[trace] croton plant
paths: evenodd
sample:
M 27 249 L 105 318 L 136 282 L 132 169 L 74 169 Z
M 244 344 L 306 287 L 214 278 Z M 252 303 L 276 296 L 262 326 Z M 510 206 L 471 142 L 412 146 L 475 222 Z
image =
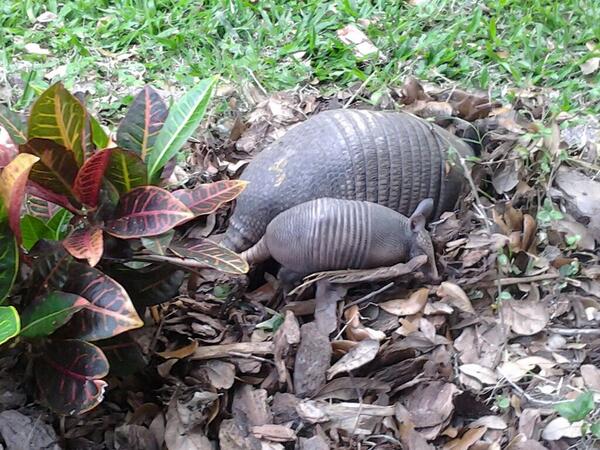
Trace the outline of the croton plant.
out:
M 181 226 L 199 216 L 209 214 L 238 195 L 246 185 L 240 181 L 222 181 L 171 191 L 164 188 L 163 172 L 167 164 L 176 160 L 183 146 L 202 120 L 216 84 L 216 77 L 202 81 L 168 108 L 156 90 L 147 85 L 138 93 L 112 137 L 86 109 L 85 103 L 57 82 L 39 95 L 26 118 L 0 105 L 0 123 L 14 143 L 0 147 L 0 345 L 28 345 L 40 398 L 60 414 L 78 414 L 94 408 L 102 399 L 111 365 L 131 356 L 134 343 L 123 333 L 142 326 L 141 312 L 146 306 L 158 304 L 175 296 L 188 268 L 208 267 L 231 273 L 246 273 L 248 265 L 236 254 L 207 239 L 186 238 Z

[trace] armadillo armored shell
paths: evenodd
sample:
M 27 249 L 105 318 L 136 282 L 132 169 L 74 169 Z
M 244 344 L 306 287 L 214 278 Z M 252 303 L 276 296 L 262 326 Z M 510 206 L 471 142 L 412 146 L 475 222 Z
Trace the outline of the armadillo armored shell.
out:
M 368 201 L 384 205 L 409 217 L 423 198 L 434 199 L 434 219 L 455 206 L 465 180 L 457 155 L 465 157 L 473 154 L 472 149 L 463 141 L 440 127 L 407 113 L 340 109 L 322 112 L 291 128 L 282 137 L 265 148 L 245 169 L 240 178 L 250 183 L 237 199 L 223 243 L 237 253 L 246 250 L 262 237 L 270 221 L 279 213 L 301 203 L 314 199 L 326 197 Z

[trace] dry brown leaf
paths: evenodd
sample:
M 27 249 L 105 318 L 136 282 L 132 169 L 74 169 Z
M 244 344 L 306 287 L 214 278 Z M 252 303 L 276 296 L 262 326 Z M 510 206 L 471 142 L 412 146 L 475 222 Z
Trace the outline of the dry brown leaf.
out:
M 432 100 L 430 96 L 426 94 L 422 86 L 416 78 L 412 77 L 407 77 L 401 90 L 401 100 L 403 104 L 408 105 L 420 100 L 424 101 L 428 101 Z
M 349 340 L 360 341 L 367 339 L 372 339 L 380 341 L 386 338 L 386 334 L 381 331 L 366 327 L 360 322 L 360 308 L 356 305 L 354 305 L 344 311 L 344 317 L 347 321 L 346 335 Z
M 299 441 L 299 445 L 298 450 L 328 450 L 332 447 L 325 438 L 319 435 L 316 435 L 308 439 L 300 437 Z
M 300 342 L 300 330 L 298 322 L 292 311 L 286 311 L 284 321 L 283 323 L 276 332 L 273 338 L 274 346 L 274 362 L 277 370 L 280 383 L 285 383 L 287 379 L 287 375 L 286 358 L 291 349 L 291 346 Z
M 498 164 L 492 176 L 492 183 L 497 193 L 501 194 L 512 191 L 517 185 L 519 181 L 519 170 L 523 163 L 518 160 L 510 160 Z
M 549 370 L 557 364 L 549 359 L 535 356 L 522 358 L 514 361 L 507 361 L 499 365 L 496 370 L 501 377 L 504 377 L 513 382 L 517 382 L 537 367 L 540 367 L 540 376 L 545 376 L 549 374 Z
M 41 23 L 47 23 L 53 21 L 59 17 L 54 13 L 50 11 L 45 11 L 45 12 L 41 14 L 36 18 L 36 22 Z
M 423 311 L 426 316 L 435 315 L 450 315 L 455 311 L 452 307 L 446 303 L 440 302 L 435 302 L 431 303 L 427 303 Z
M 516 437 L 506 448 L 506 450 L 547 450 L 549 449 L 536 441 L 527 439 L 525 440 L 520 440 L 518 441 Z
M 528 252 L 534 243 L 536 235 L 537 228 L 537 224 L 535 220 L 532 216 L 528 214 L 524 214 L 523 219 L 523 226 L 522 249 Z
M 442 447 L 443 450 L 467 450 L 476 442 L 486 433 L 487 429 L 486 427 L 480 427 L 482 428 L 469 429 L 463 434 L 461 438 L 451 440 Z
M 315 321 L 318 327 L 321 332 L 328 335 L 337 329 L 337 302 L 343 299 L 347 292 L 348 288 L 343 285 L 329 283 L 327 280 L 319 280 L 317 284 L 315 296 Z
M 529 408 L 525 408 L 521 413 L 519 417 L 518 430 L 520 434 L 524 436 L 525 439 L 531 439 L 533 438 L 540 420 L 541 413 L 539 409 Z
M 194 340 L 188 345 L 175 350 L 166 351 L 162 352 L 157 352 L 158 355 L 166 359 L 170 359 L 173 358 L 178 359 L 182 359 L 187 357 L 195 353 L 198 348 L 198 341 Z
M 473 307 L 469 298 L 462 288 L 455 284 L 450 282 L 442 282 L 436 293 L 437 295 L 456 307 L 461 310 L 470 313 L 474 314 L 475 312 Z
M 379 304 L 378 306 L 385 311 L 394 315 L 401 316 L 412 315 L 422 311 L 427 301 L 429 290 L 426 288 L 422 288 L 412 293 L 411 293 L 408 299 L 399 299 L 387 301 Z
M 326 373 L 330 366 L 331 355 L 332 351 L 328 336 L 321 333 L 315 323 L 311 322 L 303 325 L 300 330 L 301 334 L 301 341 L 296 354 L 294 369 L 294 388 L 295 394 L 299 397 L 311 396 L 315 394 L 325 385 Z
M 553 221 L 551 225 L 552 229 L 565 234 L 565 237 L 572 237 L 578 234 L 580 238 L 576 244 L 578 249 L 593 251 L 595 248 L 595 240 L 592 234 L 588 231 L 587 227 L 582 224 L 572 220 L 563 219 L 558 221 Z
M 362 58 L 379 54 L 379 50 L 371 41 L 362 30 L 353 24 L 350 24 L 337 31 L 337 35 L 342 42 L 353 47 L 353 51 L 357 57 Z
M 166 416 L 166 425 L 164 437 L 167 448 L 175 450 L 213 450 L 213 446 L 210 440 L 202 432 L 202 427 L 195 427 L 194 416 L 185 416 L 180 413 L 186 410 L 186 406 L 180 407 L 176 397 L 174 395 L 169 405 Z M 194 408 L 203 409 L 199 404 L 206 404 L 205 401 L 216 401 L 218 398 L 215 393 L 214 397 L 203 399 L 198 399 Z
M 600 393 L 600 368 L 594 365 L 590 364 L 586 364 L 581 366 L 580 370 L 585 384 L 588 388 L 597 392 Z
M 6 410 L 0 412 L 0 436 L 2 436 L 7 449 L 22 450 L 29 449 L 60 450 L 59 440 L 52 426 L 42 421 L 39 413 L 34 417 L 27 416 L 21 412 L 14 410 Z
M 430 383 L 422 383 L 403 400 L 404 406 L 409 412 L 412 422 L 416 424 L 419 428 L 436 426 L 444 423 L 451 415 L 454 410 L 453 397 L 460 391 L 454 384 L 435 381 Z
M 41 55 L 46 56 L 51 54 L 51 53 L 48 49 L 42 48 L 39 44 L 35 43 L 29 43 L 24 46 L 24 47 L 27 52 L 31 54 L 37 55 Z
M 296 435 L 295 431 L 288 427 L 282 425 L 268 424 L 251 427 L 251 431 L 254 436 L 259 439 L 265 439 L 276 442 L 287 442 L 296 440 Z
M 589 218 L 588 229 L 593 235 L 596 240 L 600 240 L 600 182 L 591 179 L 579 171 L 561 166 L 557 171 L 555 182 L 556 186 L 562 193 L 566 201 L 566 209 L 576 220 L 582 217 Z
M 484 416 L 479 418 L 473 422 L 468 425 L 468 428 L 474 428 L 485 427 L 488 429 L 502 430 L 507 429 L 508 426 L 506 422 L 502 417 L 490 415 L 491 416 Z
M 408 450 L 434 450 L 434 447 L 428 443 L 423 435 L 414 429 L 414 426 L 411 424 L 401 423 L 399 428 L 400 434 L 400 439 L 404 447 Z
M 330 380 L 336 375 L 342 372 L 347 372 L 359 368 L 372 361 L 376 356 L 379 350 L 379 341 L 371 339 L 367 339 L 360 342 L 357 346 L 353 348 L 331 367 L 327 371 L 327 379 Z
M 542 438 L 549 441 L 555 441 L 564 437 L 573 438 L 581 437 L 581 432 L 583 421 L 571 423 L 564 417 L 557 417 L 547 424 L 542 432 Z
M 206 375 L 213 387 L 217 389 L 228 389 L 232 387 L 235 380 L 236 369 L 234 364 L 219 360 L 209 360 L 204 366 Z
M 338 403 L 329 403 L 321 401 L 305 400 L 298 404 L 297 411 L 301 418 L 310 423 L 318 423 L 329 422 L 330 427 L 342 429 L 347 432 L 357 434 L 372 434 L 375 427 L 379 425 L 384 417 L 390 417 L 394 415 L 394 406 L 384 406 L 361 403 L 350 403 L 346 402 Z
M 214 345 L 210 346 L 201 346 L 197 348 L 192 357 L 192 359 L 208 359 L 229 357 L 232 353 L 261 355 L 273 353 L 274 346 L 272 342 L 239 342 L 241 343 Z
M 497 378 L 495 373 L 492 369 L 476 364 L 464 364 L 459 366 L 459 370 L 463 373 L 474 378 L 475 378 L 484 384 L 491 385 L 495 385 L 497 382 Z
M 594 73 L 599 69 L 600 65 L 600 57 L 592 57 L 580 65 L 581 72 L 585 75 L 590 75 Z
M 502 301 L 500 314 L 503 316 L 504 323 L 508 325 L 517 335 L 533 335 L 543 330 L 549 321 L 549 316 L 547 308 L 542 302 L 531 300 L 511 300 Z

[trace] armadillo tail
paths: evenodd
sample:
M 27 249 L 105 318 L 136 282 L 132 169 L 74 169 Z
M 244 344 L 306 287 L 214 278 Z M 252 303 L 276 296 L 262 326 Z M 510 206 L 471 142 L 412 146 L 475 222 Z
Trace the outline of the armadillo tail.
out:
M 249 265 L 251 265 L 263 262 L 270 258 L 270 252 L 266 243 L 264 235 L 256 244 L 247 250 L 241 253 L 242 258 L 246 260 Z

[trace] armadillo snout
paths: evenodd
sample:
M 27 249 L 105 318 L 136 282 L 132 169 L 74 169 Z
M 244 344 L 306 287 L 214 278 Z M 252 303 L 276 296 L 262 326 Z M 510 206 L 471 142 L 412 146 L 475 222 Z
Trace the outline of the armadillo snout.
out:
M 424 254 L 427 256 L 428 260 L 427 264 L 429 275 L 435 280 L 439 279 L 439 276 L 436 264 L 435 252 L 433 244 L 430 236 L 427 231 L 423 230 L 418 233 L 415 240 L 415 246 L 411 250 L 411 257 L 413 257 Z

